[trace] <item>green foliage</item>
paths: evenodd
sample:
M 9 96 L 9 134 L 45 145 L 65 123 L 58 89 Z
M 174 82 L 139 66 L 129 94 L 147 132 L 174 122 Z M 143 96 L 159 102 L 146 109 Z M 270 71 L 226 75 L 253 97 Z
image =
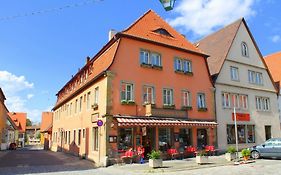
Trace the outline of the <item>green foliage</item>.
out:
M 156 159 L 160 159 L 161 153 L 160 151 L 151 150 L 153 151 L 149 154 L 148 153 L 148 158 L 151 159 L 155 160 Z
M 27 118 L 26 122 L 26 126 L 32 126 L 32 124 L 31 120 Z
M 231 146 L 227 148 L 227 153 L 231 153 L 232 154 L 236 152 L 236 151 L 235 147 Z
M 251 151 L 248 149 L 243 149 L 241 152 L 241 153 L 243 157 L 247 157 L 251 155 Z
M 201 150 L 199 151 L 198 151 L 196 155 L 199 156 L 207 156 L 207 152 L 205 150 Z

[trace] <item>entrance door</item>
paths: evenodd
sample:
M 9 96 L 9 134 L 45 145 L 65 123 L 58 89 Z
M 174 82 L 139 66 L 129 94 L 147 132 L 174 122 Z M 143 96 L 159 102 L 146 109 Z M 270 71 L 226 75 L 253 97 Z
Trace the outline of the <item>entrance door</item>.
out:
M 203 149 L 207 144 L 208 146 L 207 137 L 207 130 L 205 129 L 197 129 L 197 146 L 199 149 Z
M 265 136 L 266 140 L 270 139 L 271 137 L 271 126 L 269 125 L 267 126 L 265 126 Z
M 145 157 L 147 157 L 146 155 L 152 151 L 154 148 L 155 150 L 155 128 L 144 127 L 143 129 L 142 127 L 142 135 L 143 133 L 142 140 L 142 144 L 145 149 Z

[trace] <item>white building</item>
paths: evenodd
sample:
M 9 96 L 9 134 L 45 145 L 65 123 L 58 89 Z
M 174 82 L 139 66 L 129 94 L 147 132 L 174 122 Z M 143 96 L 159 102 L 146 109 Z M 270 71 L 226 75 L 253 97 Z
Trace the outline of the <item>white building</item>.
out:
M 210 55 L 208 62 L 209 69 L 215 84 L 215 88 L 216 114 L 218 126 L 217 134 L 218 142 L 218 148 L 224 151 L 227 147 L 235 145 L 235 131 L 233 113 L 236 108 L 237 116 L 239 149 L 259 144 L 272 137 L 280 137 L 280 131 L 277 96 L 277 90 L 257 45 L 244 19 L 241 19 L 210 35 L 198 42 L 197 45 L 201 50 Z

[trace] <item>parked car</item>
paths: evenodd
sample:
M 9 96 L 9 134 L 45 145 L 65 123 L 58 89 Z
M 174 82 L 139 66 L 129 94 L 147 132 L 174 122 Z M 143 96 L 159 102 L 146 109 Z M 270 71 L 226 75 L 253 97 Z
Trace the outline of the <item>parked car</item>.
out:
M 273 138 L 266 141 L 265 142 L 265 143 L 255 146 L 254 145 L 251 149 L 250 147 L 251 153 L 251 157 L 255 159 L 257 159 L 261 157 L 276 157 L 281 158 L 281 138 Z

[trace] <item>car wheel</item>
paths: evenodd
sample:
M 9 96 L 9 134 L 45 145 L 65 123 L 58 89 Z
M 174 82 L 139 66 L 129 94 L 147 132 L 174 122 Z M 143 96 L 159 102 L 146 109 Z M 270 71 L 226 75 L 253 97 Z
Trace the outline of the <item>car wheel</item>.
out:
M 257 151 L 252 151 L 251 153 L 251 157 L 255 159 L 261 158 L 260 157 L 260 153 Z

